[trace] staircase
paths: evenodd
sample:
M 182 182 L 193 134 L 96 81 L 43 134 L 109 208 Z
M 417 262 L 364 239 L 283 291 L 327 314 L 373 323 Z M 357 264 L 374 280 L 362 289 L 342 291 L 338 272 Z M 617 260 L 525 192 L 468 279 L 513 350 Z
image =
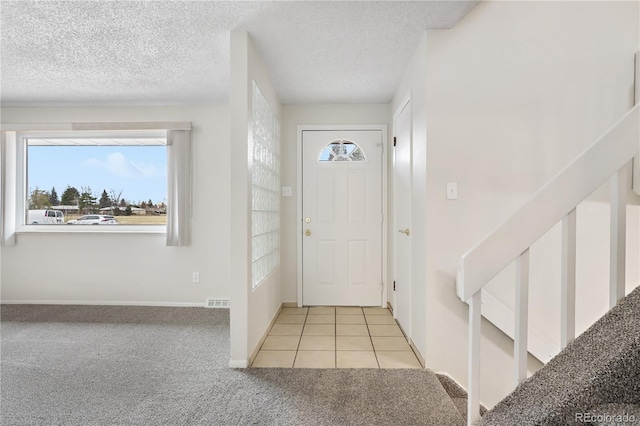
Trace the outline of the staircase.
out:
M 504 425 L 564 425 L 584 423 L 585 416 L 597 414 L 603 417 L 603 422 L 594 424 L 625 424 L 624 421 L 616 422 L 614 416 L 627 416 L 627 425 L 640 424 L 640 288 L 637 288 L 610 311 L 570 344 L 565 349 L 531 377 L 523 382 L 509 395 L 484 416 L 478 424 L 483 426 Z M 609 421 L 603 415 L 610 415 Z M 636 420 L 629 421 L 632 415 Z
M 481 419 L 477 426 L 529 426 L 583 424 L 606 425 L 626 425 L 640 424 L 640 286 L 625 297 L 621 302 L 576 339 L 541 369 L 521 384 L 509 395 L 488 412 L 484 407 L 480 407 Z M 467 392 L 447 375 L 437 374 L 439 381 L 463 419 L 463 424 L 467 422 Z
M 467 405 L 467 392 L 456 382 L 447 375 L 443 374 L 436 374 L 437 377 L 446 393 L 453 403 L 462 418 L 461 426 L 467 423 L 467 413 L 466 409 Z M 480 406 L 480 411 L 482 416 L 488 411 L 484 406 Z
M 528 425 L 600 424 L 575 418 L 576 414 L 597 412 L 613 414 L 637 412 L 640 399 L 640 291 L 637 289 L 621 302 L 625 295 L 626 213 L 626 199 L 631 183 L 628 179 L 628 165 L 640 151 L 640 105 L 636 105 L 600 138 L 535 194 L 529 201 L 498 229 L 462 256 L 457 279 L 457 293 L 461 300 L 469 304 L 469 333 L 467 425 Z M 609 303 L 611 310 L 576 340 L 575 314 L 576 308 L 576 207 L 594 191 L 608 180 L 611 188 L 610 265 Z M 514 260 L 516 264 L 515 288 L 514 379 L 517 389 L 480 420 L 480 393 L 481 289 Z M 529 247 L 558 222 L 562 222 L 562 243 L 561 302 L 561 353 L 527 381 L 528 332 Z M 605 411 L 615 409 L 617 413 Z

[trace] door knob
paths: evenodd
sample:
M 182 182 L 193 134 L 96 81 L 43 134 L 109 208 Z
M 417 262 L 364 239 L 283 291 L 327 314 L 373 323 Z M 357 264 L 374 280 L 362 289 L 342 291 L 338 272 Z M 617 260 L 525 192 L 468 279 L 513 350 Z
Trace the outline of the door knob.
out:
M 404 229 L 401 229 L 397 231 L 404 234 L 406 234 L 408 237 L 410 234 L 410 229 L 408 228 Z
M 305 231 L 305 235 L 308 236 L 312 235 L 311 234 L 311 230 L 309 229 L 308 229 Z

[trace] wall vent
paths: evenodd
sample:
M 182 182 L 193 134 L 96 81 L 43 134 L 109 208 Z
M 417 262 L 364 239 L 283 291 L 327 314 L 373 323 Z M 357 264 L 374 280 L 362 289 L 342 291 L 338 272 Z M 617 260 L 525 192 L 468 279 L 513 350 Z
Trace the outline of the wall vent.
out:
M 206 299 L 205 306 L 207 308 L 229 308 L 230 306 L 230 300 L 228 299 Z

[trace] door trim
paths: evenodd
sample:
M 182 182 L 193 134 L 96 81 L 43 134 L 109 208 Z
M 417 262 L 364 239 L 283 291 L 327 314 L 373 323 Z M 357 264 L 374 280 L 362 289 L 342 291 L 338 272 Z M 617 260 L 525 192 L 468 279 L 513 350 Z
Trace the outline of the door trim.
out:
M 302 185 L 302 137 L 304 131 L 366 131 L 377 130 L 381 132 L 383 148 L 382 157 L 382 209 L 383 213 L 382 234 L 382 302 L 381 307 L 387 307 L 387 301 L 388 277 L 387 266 L 387 248 L 388 244 L 387 237 L 388 230 L 387 185 L 387 152 L 389 151 L 388 142 L 388 128 L 386 124 L 381 124 L 377 125 L 297 125 L 297 143 L 296 147 L 297 151 L 297 187 L 296 191 L 297 201 L 296 227 L 297 257 L 296 287 L 297 291 L 296 300 L 298 307 L 302 307 L 302 296 L 303 286 L 302 271 L 303 265 L 302 248 L 303 240 Z
M 396 124 L 398 118 L 407 107 L 412 108 L 411 101 L 411 93 L 407 93 L 398 107 L 394 112 L 392 126 L 393 137 L 395 138 L 397 133 Z M 392 168 L 391 172 L 394 178 L 394 189 L 391 209 L 392 213 L 394 230 L 396 225 L 396 205 L 395 180 L 396 163 L 395 159 L 396 153 L 394 146 Z M 397 243 L 398 237 L 394 231 L 392 244 L 393 248 L 392 253 L 392 280 L 396 280 L 397 270 Z M 413 313 L 410 305 L 409 310 L 409 323 L 406 330 L 398 323 L 402 329 L 408 341 L 411 342 L 412 333 Z M 397 293 L 394 291 L 392 296 L 393 300 L 393 317 L 397 320 L 398 309 L 397 298 Z M 413 141 L 413 116 L 410 115 L 410 150 L 412 153 Z M 410 295 L 413 290 L 413 282 L 408 282 Z M 409 226 L 413 229 L 413 214 Z M 410 183 L 413 185 L 413 175 Z M 412 168 L 413 159 L 411 159 L 411 166 Z M 411 198 L 410 203 L 414 202 Z M 411 257 L 411 262 L 414 260 Z

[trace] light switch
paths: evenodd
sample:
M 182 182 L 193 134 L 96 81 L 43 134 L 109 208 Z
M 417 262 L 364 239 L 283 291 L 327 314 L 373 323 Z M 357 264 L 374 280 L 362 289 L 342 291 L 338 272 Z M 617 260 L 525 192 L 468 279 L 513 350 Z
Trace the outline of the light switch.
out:
M 292 195 L 292 187 L 288 186 L 284 186 L 286 187 L 282 187 L 282 196 L 285 197 L 291 197 Z
M 446 195 L 448 200 L 455 200 L 458 198 L 457 183 L 458 182 L 448 182 L 446 188 Z

